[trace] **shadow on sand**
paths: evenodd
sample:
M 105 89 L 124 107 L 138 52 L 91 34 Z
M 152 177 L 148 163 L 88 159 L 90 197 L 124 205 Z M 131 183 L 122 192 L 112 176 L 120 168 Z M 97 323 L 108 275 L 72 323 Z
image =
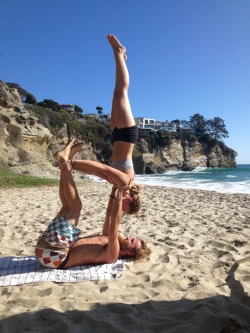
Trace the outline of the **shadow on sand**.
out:
M 34 312 L 29 312 L 16 315 L 3 319 L 0 324 L 0 333 L 25 333 L 23 332 L 36 333 L 59 332 L 64 333 L 89 333 L 93 332 L 102 333 L 120 333 L 134 332 L 147 333 L 151 332 L 184 333 L 235 333 L 250 333 L 250 297 L 244 292 L 244 288 L 234 275 L 238 267 L 238 264 L 234 264 L 229 272 L 226 282 L 231 291 L 230 297 L 220 295 L 196 300 L 190 300 L 184 299 L 176 301 L 148 301 L 138 304 L 130 304 L 112 303 L 104 305 L 100 305 L 89 311 L 83 311 L 75 310 L 62 313 L 49 308 Z

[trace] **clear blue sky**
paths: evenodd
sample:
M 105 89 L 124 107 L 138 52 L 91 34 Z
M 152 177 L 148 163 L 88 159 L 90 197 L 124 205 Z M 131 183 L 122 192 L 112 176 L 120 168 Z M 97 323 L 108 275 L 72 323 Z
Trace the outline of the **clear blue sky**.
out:
M 1 19 L 0 24 L 1 37 L 0 56 L 0 79 L 6 82 L 15 82 L 35 96 L 38 101 L 48 98 L 56 101 L 61 104 L 77 104 L 88 113 L 96 113 L 96 106 L 102 106 L 105 114 L 110 112 L 114 80 L 114 68 L 113 55 L 105 36 L 110 33 L 115 34 L 126 47 L 128 57 L 127 64 L 130 72 L 131 82 L 129 95 L 134 115 L 154 118 L 158 120 L 189 120 L 189 116 L 199 113 L 207 119 L 220 116 L 224 121 L 230 136 L 224 143 L 238 152 L 237 163 L 250 163 L 250 141 L 249 137 L 250 117 L 250 0 L 66 0 L 0 0 Z

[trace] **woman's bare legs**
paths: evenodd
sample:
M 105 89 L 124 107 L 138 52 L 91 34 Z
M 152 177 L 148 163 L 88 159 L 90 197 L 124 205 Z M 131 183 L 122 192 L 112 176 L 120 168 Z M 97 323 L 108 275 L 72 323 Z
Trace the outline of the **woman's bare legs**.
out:
M 73 224 L 77 226 L 79 220 L 80 214 L 82 208 L 82 204 L 70 170 L 64 170 L 60 172 L 60 178 L 59 193 L 60 199 L 62 203 L 62 207 L 56 217 L 60 217 L 62 216 L 68 220 Z M 83 143 L 75 144 L 74 146 L 74 140 L 70 140 L 65 148 L 56 153 L 54 156 L 58 161 L 59 165 L 66 162 L 67 163 L 69 159 L 73 157 L 81 147 Z
M 128 96 L 129 80 L 129 75 L 126 63 L 127 56 L 125 55 L 126 50 L 114 35 L 107 35 L 107 38 L 113 50 L 115 60 L 116 68 L 115 86 L 113 99 L 112 104 L 111 120 L 111 124 L 112 130 L 116 127 L 121 128 L 133 126 L 135 125 L 135 123 L 130 104 Z

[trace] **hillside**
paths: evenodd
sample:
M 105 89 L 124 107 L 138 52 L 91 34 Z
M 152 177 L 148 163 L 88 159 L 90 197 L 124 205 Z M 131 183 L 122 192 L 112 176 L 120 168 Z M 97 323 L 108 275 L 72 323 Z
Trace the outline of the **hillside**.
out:
M 8 86 L 0 80 L 0 151 L 1 157 L 0 166 L 6 167 L 14 171 L 40 177 L 58 177 L 58 170 L 53 159 L 53 153 L 62 147 L 67 141 L 67 131 L 66 124 L 76 138 L 85 142 L 83 149 L 78 153 L 77 158 L 96 160 L 109 165 L 112 152 L 111 133 L 109 125 L 97 119 L 85 120 L 73 117 L 65 111 L 61 110 L 56 112 L 36 105 L 24 105 L 17 90 Z M 197 138 L 193 135 L 177 133 L 151 132 L 139 130 L 139 139 L 134 152 L 134 158 L 135 170 L 137 174 L 150 173 L 160 173 L 170 170 L 191 170 L 197 167 L 235 167 L 237 153 L 220 142 L 206 138 Z

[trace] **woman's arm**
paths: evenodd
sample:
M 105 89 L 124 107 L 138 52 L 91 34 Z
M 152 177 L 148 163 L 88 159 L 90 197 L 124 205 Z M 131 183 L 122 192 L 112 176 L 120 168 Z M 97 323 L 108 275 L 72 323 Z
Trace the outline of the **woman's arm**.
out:
M 122 172 L 116 169 L 101 163 L 93 161 L 85 160 L 73 160 L 73 169 L 75 170 L 94 175 L 106 180 L 113 185 L 124 186 L 128 184 L 130 180 L 130 177 Z
M 110 224 L 108 234 L 108 238 L 107 257 L 109 262 L 114 262 L 119 257 L 120 247 L 119 240 L 119 236 L 118 232 L 120 223 L 122 216 L 122 200 L 124 187 L 119 187 L 116 194 L 115 198 L 111 198 L 113 201 L 111 212 L 110 220 Z
M 105 221 L 103 226 L 102 235 L 104 236 L 108 236 L 110 223 L 111 223 L 111 213 L 113 205 L 114 200 L 112 200 L 116 197 L 117 187 L 113 186 L 111 192 L 107 208 L 106 212 L 106 216 Z

